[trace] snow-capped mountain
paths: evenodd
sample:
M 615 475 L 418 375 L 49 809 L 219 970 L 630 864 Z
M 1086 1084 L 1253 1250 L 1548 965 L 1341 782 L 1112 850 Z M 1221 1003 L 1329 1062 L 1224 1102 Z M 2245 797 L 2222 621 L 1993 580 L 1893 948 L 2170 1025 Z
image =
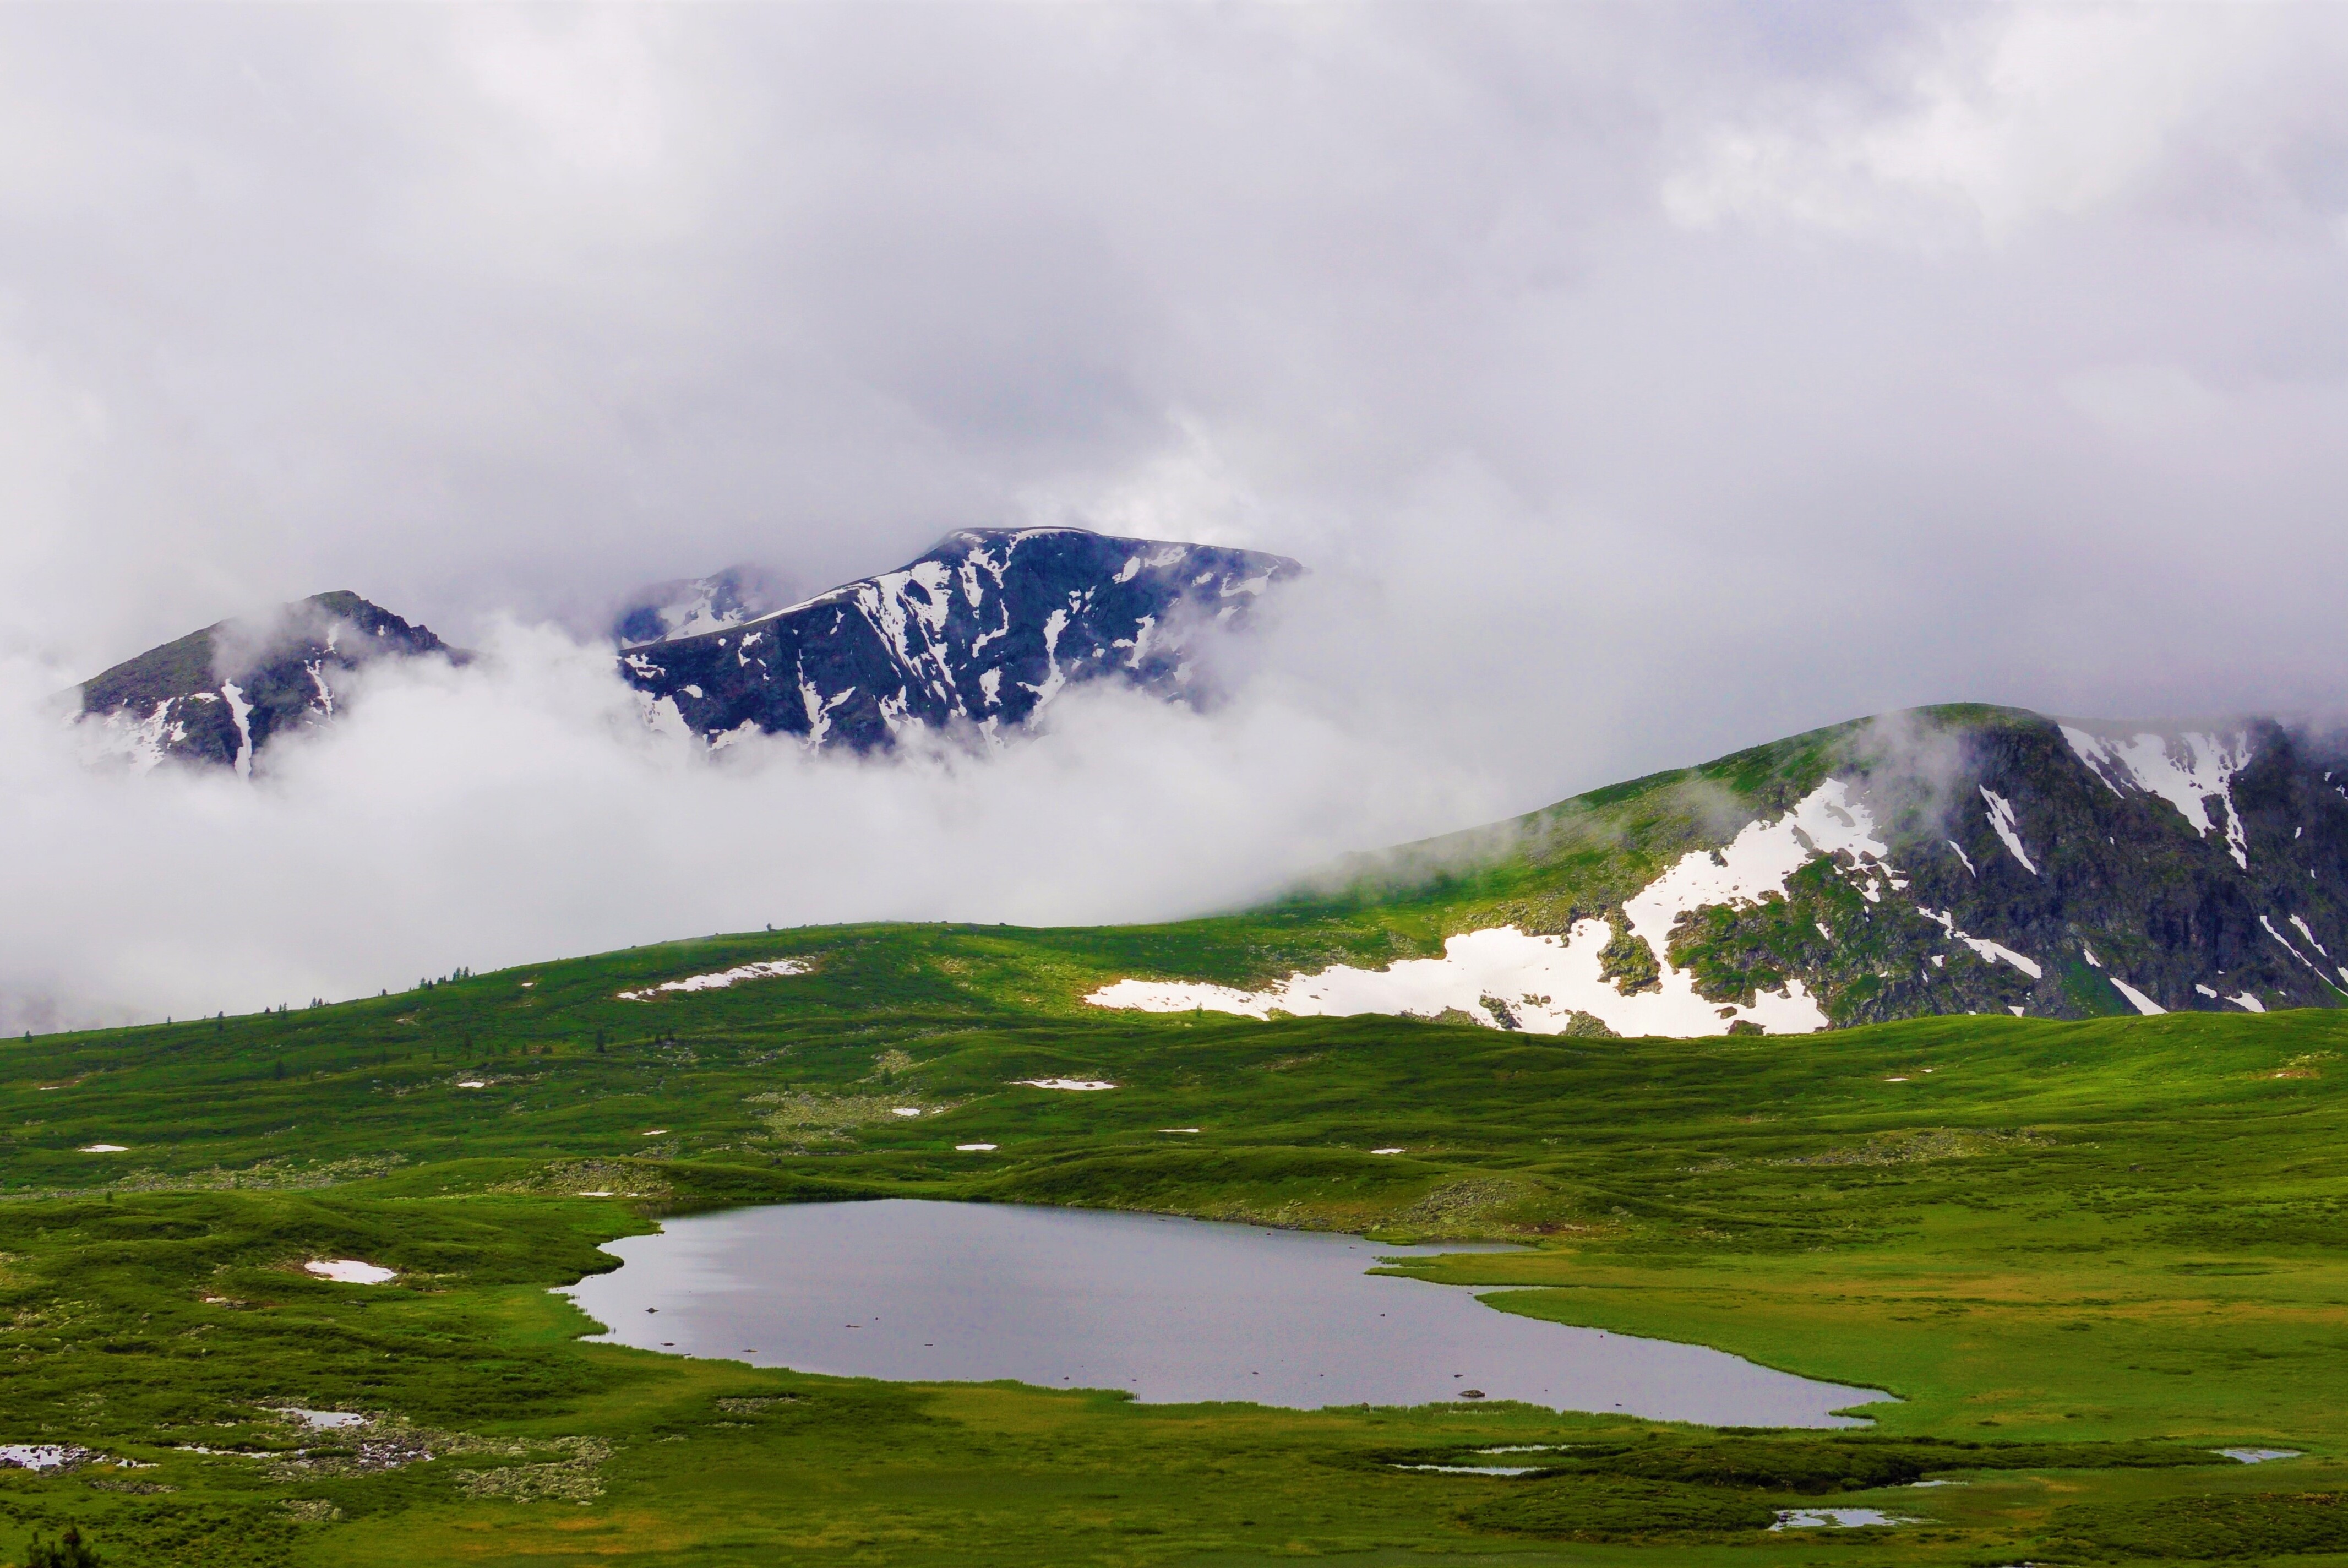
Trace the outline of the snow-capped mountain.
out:
M 623 678 L 637 690 L 654 723 L 681 725 L 717 746 L 750 729 L 798 736 L 809 746 L 881 749 L 915 729 L 998 735 L 1025 725 L 1066 686 L 1107 676 L 1181 701 L 1209 695 L 1189 655 L 1200 637 L 1247 626 L 1265 590 L 1303 572 L 1286 557 L 1178 542 L 1110 538 L 1076 529 L 959 531 L 908 566 L 777 610 L 787 580 L 748 565 L 648 588 L 632 598 L 614 627 Z M 429 632 L 349 592 L 335 592 L 206 628 L 117 665 L 80 686 L 75 717 L 106 751 L 144 772 L 167 758 L 226 766 L 246 775 L 273 735 L 333 720 L 341 699 L 335 676 L 385 655 L 470 657 Z
M 783 573 L 745 562 L 709 576 L 661 583 L 641 589 L 625 602 L 614 620 L 611 635 L 624 649 L 725 631 L 769 614 L 793 602 L 798 596 L 796 585 Z
M 700 636 L 677 638 L 623 654 L 626 675 L 661 721 L 676 722 L 716 744 L 750 730 L 799 737 L 810 747 L 885 749 L 907 734 L 958 729 L 991 738 L 1026 725 L 1066 686 L 1098 678 L 1117 679 L 1170 698 L 1194 700 L 1204 694 L 1189 654 L 1199 637 L 1246 626 L 1262 593 L 1303 569 L 1287 557 L 1187 543 L 1118 538 L 1060 528 L 957 531 L 902 569 L 846 584 L 771 615 Z
M 1138 975 L 1094 993 L 1096 1005 L 1158 1010 L 1444 1016 L 1534 1032 L 1694 1036 L 1738 1031 L 1791 1032 L 1932 1015 L 1993 1013 L 2075 1018 L 2104 1014 L 2348 1006 L 2348 748 L 2264 720 L 2215 727 L 2060 721 L 2006 708 L 1928 709 L 1812 734 L 1567 801 L 1516 821 L 1358 861 L 1288 908 L 1354 924 L 1392 902 L 1439 919 L 1444 950 L 1373 968 L 1345 964 L 1298 970 L 1251 988 Z
M 467 656 L 429 632 L 345 590 L 314 595 L 259 615 L 215 624 L 117 665 L 80 686 L 75 719 L 98 741 L 98 748 L 143 772 L 168 759 L 232 767 L 240 775 L 250 775 L 255 756 L 274 734 L 332 721 L 338 707 L 337 677 L 381 658 L 438 655 L 461 663 Z

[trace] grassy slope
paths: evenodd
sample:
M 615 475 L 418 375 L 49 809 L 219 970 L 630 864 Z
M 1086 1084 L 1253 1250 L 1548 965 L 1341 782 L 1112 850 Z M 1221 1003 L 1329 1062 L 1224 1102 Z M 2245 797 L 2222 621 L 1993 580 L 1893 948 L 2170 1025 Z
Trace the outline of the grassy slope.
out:
M 1835 1545 L 1836 1561 L 1992 1562 L 2247 1539 L 2228 1499 L 2330 1487 L 2343 1444 L 2339 1076 L 2348 1019 L 2333 1013 L 2106 1021 L 1929 1020 L 1797 1039 L 1589 1042 L 1385 1019 L 1250 1022 L 1092 1015 L 1071 997 L 1182 933 L 879 927 L 716 939 L 508 973 L 324 1010 L 11 1044 L 0 1052 L 0 1440 L 77 1439 L 157 1463 L 153 1471 L 0 1477 L 0 1562 L 32 1531 L 75 1519 L 139 1562 L 1252 1562 L 1289 1552 L 1444 1547 L 1514 1562 L 1772 1561 L 1819 1550 L 1749 1522 L 1819 1488 L 1865 1502 L 1887 1450 L 1812 1434 L 1783 1439 L 1758 1468 L 1697 1433 L 1505 1408 L 1320 1413 L 1136 1407 L 1107 1396 L 839 1382 L 577 1344 L 580 1319 L 543 1289 L 597 1264 L 591 1243 L 685 1205 L 877 1193 L 1121 1205 L 1419 1235 L 1517 1233 L 1540 1251 L 1413 1265 L 1437 1277 L 1537 1286 L 1497 1299 L 1509 1310 L 1717 1345 L 1792 1370 L 1896 1390 L 1884 1438 L 2092 1445 L 1942 1450 L 1934 1468 L 2018 1463 L 1961 1488 L 1879 1494 L 1941 1523 Z M 254 1407 L 269 1398 L 366 1408 L 506 1444 L 372 1475 L 186 1454 L 184 1445 L 294 1444 Z M 1395 1472 L 1383 1460 L 1542 1439 L 1596 1442 L 1573 1474 L 1529 1483 Z M 2260 1470 L 2120 1466 L 2113 1442 L 2276 1442 L 2320 1456 Z M 785 953 L 814 958 L 815 975 L 633 1004 L 619 989 Z M 366 1255 L 409 1271 L 393 1288 L 334 1287 L 290 1271 L 312 1255 Z M 2260 1526 L 2348 1549 L 2316 1504 L 2251 1501 Z M 1116 1093 L 1059 1096 L 1007 1081 L 1070 1072 L 1114 1078 Z M 1237 926 L 1240 952 L 1290 939 L 1279 913 Z M 508 1475 L 535 1501 L 468 1493 L 468 1473 Z M 287 1501 L 341 1509 L 337 1523 L 300 1521 Z M 636 1202 L 568 1197 L 586 1186 L 644 1193 Z M 792 1401 L 747 1410 L 715 1399 L 788 1393 Z M 1660 1531 L 1647 1544 L 1550 1539 Z

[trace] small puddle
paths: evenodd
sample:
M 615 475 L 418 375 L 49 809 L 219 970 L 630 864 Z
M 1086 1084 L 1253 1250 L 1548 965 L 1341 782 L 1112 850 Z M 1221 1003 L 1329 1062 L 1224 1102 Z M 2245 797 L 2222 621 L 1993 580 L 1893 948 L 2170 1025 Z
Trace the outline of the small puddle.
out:
M 304 1425 L 314 1430 L 332 1430 L 359 1426 L 366 1423 L 367 1418 L 360 1413 L 322 1410 L 294 1407 L 274 1408 L 276 1413 Z
M 1866 1508 L 1807 1508 L 1778 1511 L 1776 1522 L 1768 1528 L 1772 1531 L 1818 1528 L 1857 1528 L 1873 1526 L 1893 1526 L 1911 1522 L 1909 1519 Z
M 2228 1448 L 2213 1450 L 2243 1464 L 2255 1464 L 2302 1456 L 2303 1450 L 2258 1448 Z
M 1397 1470 L 1449 1474 L 1464 1474 L 1491 1476 L 1516 1476 L 1535 1473 L 1539 1467 L 1471 1466 L 1422 1463 L 1418 1464 L 1396 1464 L 1391 1467 Z

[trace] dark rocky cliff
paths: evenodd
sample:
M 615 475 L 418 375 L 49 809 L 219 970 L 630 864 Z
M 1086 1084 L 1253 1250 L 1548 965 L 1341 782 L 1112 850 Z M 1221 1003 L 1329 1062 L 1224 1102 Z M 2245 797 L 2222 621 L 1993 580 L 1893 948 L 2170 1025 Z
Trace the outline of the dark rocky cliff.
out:
M 798 737 L 809 746 L 880 751 L 918 732 L 996 736 L 1025 726 L 1067 685 L 1112 678 L 1176 700 L 1195 699 L 1201 688 L 1189 655 L 1200 634 L 1246 626 L 1262 593 L 1303 570 L 1285 557 L 1179 542 L 1115 538 L 1071 529 L 958 531 L 902 569 L 848 584 L 762 619 L 706 635 L 661 643 L 623 655 L 627 677 L 659 711 L 672 710 L 689 729 L 715 742 L 746 730 Z
M 226 766 L 249 774 L 255 756 L 275 735 L 332 720 L 338 703 L 336 677 L 381 658 L 438 655 L 459 660 L 467 656 L 429 632 L 348 591 L 316 594 L 258 616 L 216 624 L 116 665 L 79 687 L 79 716 L 98 727 L 106 749 L 142 770 L 166 760 Z

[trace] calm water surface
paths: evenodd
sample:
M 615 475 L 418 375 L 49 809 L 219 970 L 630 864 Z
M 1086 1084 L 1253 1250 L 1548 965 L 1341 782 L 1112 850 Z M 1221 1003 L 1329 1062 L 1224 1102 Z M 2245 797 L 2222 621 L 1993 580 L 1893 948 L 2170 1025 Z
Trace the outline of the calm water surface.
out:
M 835 1376 L 929 1381 L 1013 1380 L 1046 1387 L 1120 1388 L 1148 1403 L 1239 1400 L 1303 1408 L 1333 1405 L 1408 1405 L 1457 1398 L 1464 1389 L 1550 1407 L 1731 1425 L 1846 1425 L 1829 1412 L 1886 1396 L 1768 1370 L 1716 1350 L 1540 1322 L 1488 1307 L 1466 1289 L 1365 1274 L 1381 1259 L 1469 1249 L 1391 1246 L 1348 1236 L 1097 1211 L 893 1200 L 765 1207 L 669 1221 L 662 1233 L 609 1243 L 624 1265 L 565 1291 L 609 1330 L 603 1341 Z

